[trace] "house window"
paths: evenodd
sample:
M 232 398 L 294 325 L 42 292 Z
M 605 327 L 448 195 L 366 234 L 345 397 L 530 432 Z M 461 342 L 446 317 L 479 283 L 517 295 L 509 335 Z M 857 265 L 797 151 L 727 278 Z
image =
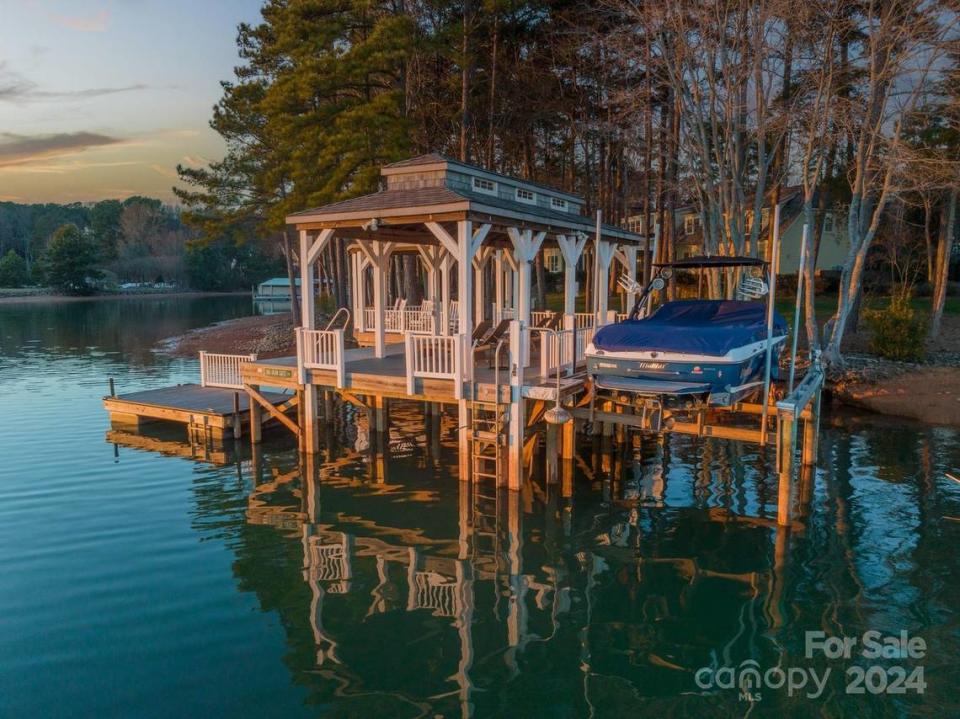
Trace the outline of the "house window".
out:
M 687 215 L 684 219 L 684 231 L 686 235 L 693 235 L 695 231 L 697 224 L 697 219 L 695 215 Z
M 546 270 L 552 273 L 557 273 L 561 271 L 561 259 L 559 253 L 552 252 L 546 255 Z
M 481 192 L 486 194 L 497 195 L 497 183 L 493 181 L 484 178 L 474 177 L 472 179 L 472 186 L 475 191 Z
M 553 197 L 555 198 L 551 198 L 551 206 L 553 209 L 566 210 L 567 208 L 567 203 L 565 199 L 557 198 Z
M 832 213 L 826 213 L 824 218 L 824 222 L 823 229 L 824 233 L 834 233 L 834 217 Z
M 517 201 L 529 204 L 536 204 L 536 196 L 534 192 L 523 188 L 516 188 L 515 195 Z

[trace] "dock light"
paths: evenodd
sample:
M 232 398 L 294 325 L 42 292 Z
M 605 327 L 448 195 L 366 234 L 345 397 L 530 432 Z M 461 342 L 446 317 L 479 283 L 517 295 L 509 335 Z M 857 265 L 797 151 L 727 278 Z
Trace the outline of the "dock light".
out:
M 699 366 L 694 366 L 692 370 L 691 369 L 692 374 L 702 374 L 702 368 Z
M 362 225 L 362 229 L 369 232 L 375 232 L 379 230 L 381 222 L 378 218 L 373 218 L 366 223 Z
M 572 417 L 569 411 L 558 404 L 544 412 L 544 419 L 548 424 L 559 425 L 565 424 L 570 421 Z

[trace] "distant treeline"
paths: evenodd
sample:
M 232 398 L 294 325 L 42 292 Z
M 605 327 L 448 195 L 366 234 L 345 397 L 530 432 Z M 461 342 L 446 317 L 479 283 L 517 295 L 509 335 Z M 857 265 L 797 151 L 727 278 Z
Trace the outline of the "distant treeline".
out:
M 95 203 L 53 204 L 21 204 L 0 201 L 0 286 L 50 285 L 65 291 L 80 292 L 115 289 L 126 283 L 160 283 L 206 290 L 224 290 L 246 288 L 277 272 L 278 264 L 255 242 L 223 237 L 214 242 L 200 242 L 196 231 L 182 222 L 179 209 L 152 198 L 136 196 L 123 200 L 107 200 Z

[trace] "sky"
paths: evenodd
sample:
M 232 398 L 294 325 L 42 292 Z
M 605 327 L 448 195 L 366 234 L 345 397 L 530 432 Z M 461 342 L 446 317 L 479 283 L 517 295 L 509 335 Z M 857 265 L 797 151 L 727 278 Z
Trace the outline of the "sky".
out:
M 224 146 L 218 135 L 209 128 L 211 109 L 221 95 L 220 81 L 232 78 L 233 67 L 238 63 L 235 41 L 238 22 L 257 22 L 261 0 L 0 0 L 0 202 L 85 202 L 143 194 L 174 203 L 171 187 L 176 183 L 175 165 L 201 166 L 223 156 Z

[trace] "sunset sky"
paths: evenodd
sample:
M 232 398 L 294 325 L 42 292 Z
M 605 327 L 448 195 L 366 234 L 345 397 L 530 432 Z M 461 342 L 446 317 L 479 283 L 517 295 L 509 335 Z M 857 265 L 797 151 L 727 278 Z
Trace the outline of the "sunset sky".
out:
M 259 0 L 0 0 L 0 201 L 33 202 L 89 201 L 143 194 L 171 201 L 177 163 L 197 165 L 222 156 L 223 144 L 208 126 L 212 106 L 220 96 L 219 81 L 230 78 L 237 61 L 235 39 L 237 23 L 258 20 Z

